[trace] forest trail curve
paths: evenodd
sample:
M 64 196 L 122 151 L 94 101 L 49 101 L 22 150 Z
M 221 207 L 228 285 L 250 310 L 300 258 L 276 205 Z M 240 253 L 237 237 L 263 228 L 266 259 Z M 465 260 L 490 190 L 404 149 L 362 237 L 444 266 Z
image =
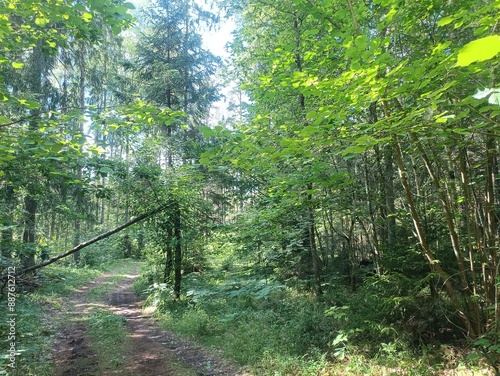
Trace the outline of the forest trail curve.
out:
M 69 376 L 120 375 L 131 376 L 135 375 L 150 376 L 250 376 L 238 371 L 236 367 L 223 360 L 220 356 L 214 354 L 191 341 L 185 340 L 169 332 L 160 329 L 151 316 L 145 315 L 141 307 L 142 303 L 132 289 L 133 283 L 139 272 L 135 269 L 106 294 L 98 299 L 91 299 L 92 290 L 107 283 L 118 271 L 114 271 L 104 274 L 95 280 L 79 289 L 66 300 L 63 307 L 71 323 L 61 330 L 54 347 L 54 356 L 56 364 L 55 376 Z M 89 315 L 97 308 L 123 317 L 127 334 L 126 349 L 121 358 L 116 360 L 114 369 L 104 369 L 100 364 L 100 358 L 93 348 L 91 339 L 88 335 L 84 317 Z

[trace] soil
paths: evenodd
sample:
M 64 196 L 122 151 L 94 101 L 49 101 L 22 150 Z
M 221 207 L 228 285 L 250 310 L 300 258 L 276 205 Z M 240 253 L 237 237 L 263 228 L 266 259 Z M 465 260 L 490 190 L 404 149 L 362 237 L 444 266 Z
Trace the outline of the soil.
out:
M 55 376 L 91 376 L 110 375 L 131 376 L 135 375 L 150 376 L 250 376 L 225 360 L 219 355 L 193 342 L 159 328 L 153 318 L 145 314 L 141 308 L 142 303 L 132 289 L 132 283 L 138 274 L 135 270 L 128 278 L 97 303 L 88 299 L 88 293 L 91 288 L 105 282 L 113 273 L 105 274 L 82 288 L 65 300 L 64 306 L 70 309 L 66 312 L 71 323 L 63 328 L 58 336 L 54 348 L 54 356 L 56 364 Z M 99 369 L 99 356 L 94 353 L 90 344 L 90 340 L 86 335 L 86 328 L 84 322 L 79 319 L 97 305 L 102 309 L 106 309 L 125 318 L 129 338 L 128 349 L 123 361 L 117 362 L 117 368 L 111 371 L 104 372 Z

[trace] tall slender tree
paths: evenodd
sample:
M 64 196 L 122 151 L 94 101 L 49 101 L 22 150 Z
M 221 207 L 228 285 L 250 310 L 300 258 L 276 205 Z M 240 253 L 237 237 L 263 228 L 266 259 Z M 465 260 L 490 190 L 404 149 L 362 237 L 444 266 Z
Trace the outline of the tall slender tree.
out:
M 214 26 L 217 17 L 207 11 L 203 10 L 197 2 L 189 0 L 176 0 L 174 1 L 160 1 L 151 5 L 144 14 L 145 29 L 140 37 L 137 45 L 135 70 L 141 84 L 139 88 L 142 98 L 149 103 L 184 113 L 184 117 L 168 124 L 158 124 L 152 129 L 144 131 L 157 145 L 154 151 L 155 161 L 164 171 L 166 179 L 178 179 L 177 175 L 184 165 L 194 163 L 199 157 L 199 147 L 195 144 L 203 142 L 199 129 L 204 123 L 211 104 L 218 99 L 218 90 L 213 79 L 220 62 L 218 58 L 202 47 L 201 29 Z M 172 210 L 162 225 L 167 227 L 158 231 L 165 237 L 162 242 L 165 257 L 163 279 L 170 282 L 173 271 L 174 297 L 180 297 L 183 248 L 187 210 L 183 205 L 184 198 L 177 192 L 164 192 Z M 173 188 L 167 184 L 162 189 Z

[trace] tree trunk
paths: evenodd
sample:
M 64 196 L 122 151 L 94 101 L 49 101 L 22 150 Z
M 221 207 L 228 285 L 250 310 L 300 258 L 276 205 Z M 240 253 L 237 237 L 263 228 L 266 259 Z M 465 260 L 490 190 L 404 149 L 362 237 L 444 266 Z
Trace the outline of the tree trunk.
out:
M 488 274 L 488 284 L 487 305 L 493 305 L 496 300 L 495 290 L 497 263 L 497 254 L 498 250 L 496 246 L 496 238 L 497 234 L 496 223 L 495 192 L 495 163 L 496 143 L 494 137 L 488 137 L 485 144 L 486 149 L 485 188 L 484 220 L 485 226 L 485 243 L 487 250 L 485 253 L 490 272 Z
M 307 228 L 305 233 L 304 242 L 308 244 L 312 260 L 312 265 L 314 274 L 315 286 L 315 291 L 317 295 L 322 295 L 321 278 L 321 265 L 316 244 L 315 235 L 315 220 L 312 193 L 307 193 L 306 196 L 305 209 L 307 217 Z M 295 54 L 295 60 L 296 70 L 299 72 L 303 72 L 301 52 L 300 54 L 301 40 L 300 19 L 298 15 L 294 13 L 293 23 L 293 27 L 295 38 L 295 45 L 296 49 Z M 305 126 L 307 125 L 305 119 L 306 111 L 305 96 L 300 92 L 298 96 L 299 108 L 299 115 Z M 310 183 L 307 186 L 307 190 L 311 192 L 314 184 Z
M 454 289 L 449 276 L 441 267 L 430 248 L 428 243 L 413 199 L 413 195 L 408 181 L 402 153 L 397 136 L 393 136 L 393 145 L 395 153 L 395 157 L 398 168 L 400 178 L 405 194 L 406 199 L 411 215 L 416 233 L 424 255 L 429 263 L 430 268 L 438 274 L 444 282 L 444 287 L 453 306 L 457 312 L 468 333 L 473 337 L 477 337 L 478 334 L 475 327 L 462 307 L 457 293 Z
M 35 230 L 36 224 L 36 213 L 38 204 L 34 196 L 34 192 L 29 192 L 24 199 L 25 217 L 24 222 L 23 243 L 28 245 L 29 248 L 28 253 L 24 258 L 24 268 L 28 268 L 35 265 L 35 247 L 36 234 Z
M 2 256 L 9 258 L 11 257 L 12 251 L 13 229 L 12 231 L 13 220 L 12 216 L 14 207 L 14 187 L 10 184 L 5 184 L 4 190 L 5 194 L 6 212 L 1 224 L 1 232 L 0 247 Z
M 86 71 L 86 50 L 85 45 L 82 41 L 80 44 L 79 69 L 80 67 L 79 90 L 79 106 L 82 112 L 82 118 L 80 122 L 79 127 L 80 134 L 84 135 L 84 127 L 83 110 L 85 106 L 85 93 Z M 80 213 L 79 213 L 82 208 L 82 195 L 79 189 L 78 189 L 76 198 L 75 202 L 76 206 L 76 216 L 74 230 L 75 231 L 74 238 L 74 246 L 76 246 L 80 243 L 81 233 L 81 222 Z M 78 264 L 80 259 L 80 252 L 78 251 L 73 254 L 74 263 Z M 77 172 L 77 176 L 79 181 L 81 182 L 83 177 L 82 174 L 82 168 L 80 167 Z
M 105 222 L 106 203 L 106 199 L 103 196 L 100 202 L 100 217 L 99 221 L 102 226 Z M 101 180 L 103 191 L 106 187 L 106 178 L 103 176 Z
M 182 245 L 181 222 L 181 213 L 179 203 L 175 201 L 172 208 L 173 224 L 174 246 L 174 299 L 179 299 L 181 290 L 182 266 Z
M 390 246 L 394 242 L 396 226 L 395 207 L 394 174 L 395 175 L 394 171 L 393 154 L 390 146 L 386 146 L 384 150 L 384 166 L 385 198 L 386 230 L 387 236 L 385 240 L 387 245 Z
M 458 232 L 454 220 L 455 216 L 454 209 L 450 199 L 450 195 L 445 185 L 441 184 L 438 174 L 433 167 L 424 147 L 414 134 L 412 134 L 412 139 L 415 143 L 420 153 L 430 177 L 438 193 L 442 206 L 443 211 L 448 229 L 452 246 L 455 256 L 458 268 L 460 280 L 460 293 L 463 299 L 465 306 L 464 314 L 467 316 L 467 320 L 470 324 L 472 328 L 471 335 L 476 336 L 480 335 L 483 331 L 479 314 L 479 310 L 476 303 L 471 297 L 470 289 L 466 267 L 460 244 Z M 435 151 L 432 147 L 427 146 L 427 150 Z M 435 154 L 433 159 L 438 160 L 438 158 Z
M 78 245 L 72 249 L 62 254 L 53 257 L 37 265 L 33 265 L 18 272 L 16 272 L 16 276 L 22 275 L 28 272 L 39 269 L 46 266 L 51 264 L 61 259 L 73 254 L 88 246 L 108 237 L 138 222 L 148 218 L 152 216 L 169 208 L 169 207 L 165 205 L 157 208 L 147 213 L 140 215 L 126 223 L 100 235 Z M 4 281 L 8 278 L 5 274 L 4 276 L 0 277 L 0 281 Z
M 167 228 L 166 247 L 165 258 L 164 279 L 163 277 L 164 283 L 170 283 L 171 281 L 171 275 L 173 267 L 173 249 L 172 245 L 173 241 L 172 234 L 172 228 L 171 223 L 167 223 Z
M 36 182 L 32 181 L 27 185 L 27 193 L 24 199 L 24 211 L 25 209 L 23 240 L 23 244 L 30 244 L 31 248 L 24 260 L 24 264 L 25 268 L 35 265 L 35 249 L 34 249 L 36 237 L 35 229 L 36 227 L 36 213 L 37 209 L 36 192 Z M 35 95 L 42 95 L 42 81 L 46 63 L 44 55 L 42 51 L 42 40 L 38 40 L 30 58 L 28 81 L 28 86 Z M 38 132 L 39 114 L 39 109 L 34 109 L 29 112 L 32 118 L 28 125 L 29 130 L 33 132 Z
M 315 220 L 314 211 L 312 203 L 312 194 L 308 194 L 307 197 L 308 230 L 309 244 L 312 260 L 313 269 L 314 273 L 315 287 L 315 291 L 317 295 L 322 295 L 321 276 L 321 264 L 317 248 L 315 234 Z M 308 189 L 310 192 L 313 188 L 312 183 L 308 183 Z

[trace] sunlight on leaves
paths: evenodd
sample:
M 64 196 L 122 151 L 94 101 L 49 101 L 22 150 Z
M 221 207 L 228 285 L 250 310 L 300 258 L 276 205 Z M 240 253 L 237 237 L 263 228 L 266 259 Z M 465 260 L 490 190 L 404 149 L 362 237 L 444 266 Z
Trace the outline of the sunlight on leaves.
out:
M 483 99 L 488 97 L 488 103 L 500 106 L 500 88 L 485 88 L 484 90 L 480 91 L 474 95 L 473 94 L 473 98 L 478 99 Z
M 496 56 L 500 51 L 500 37 L 496 35 L 490 36 L 473 41 L 467 44 L 459 51 L 458 55 L 457 66 L 468 66 L 475 62 L 488 60 Z

